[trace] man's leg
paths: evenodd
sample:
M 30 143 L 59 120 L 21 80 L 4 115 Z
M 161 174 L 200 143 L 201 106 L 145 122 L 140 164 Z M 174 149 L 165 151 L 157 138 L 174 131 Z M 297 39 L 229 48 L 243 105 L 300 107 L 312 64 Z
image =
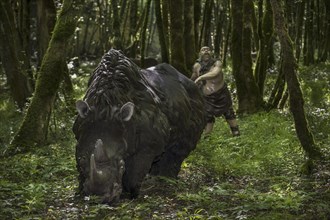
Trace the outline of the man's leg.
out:
M 233 136 L 240 136 L 240 133 L 238 125 L 236 119 L 230 119 L 232 120 L 227 120 L 227 122 L 229 125 Z
M 236 120 L 236 116 L 234 111 L 232 107 L 229 108 L 229 109 L 224 115 L 228 124 L 229 125 L 233 136 L 240 136 L 240 133 L 238 124 Z
M 215 122 L 209 122 L 211 123 L 207 123 L 204 130 L 204 134 L 206 135 L 211 133 L 213 129 L 214 123 Z

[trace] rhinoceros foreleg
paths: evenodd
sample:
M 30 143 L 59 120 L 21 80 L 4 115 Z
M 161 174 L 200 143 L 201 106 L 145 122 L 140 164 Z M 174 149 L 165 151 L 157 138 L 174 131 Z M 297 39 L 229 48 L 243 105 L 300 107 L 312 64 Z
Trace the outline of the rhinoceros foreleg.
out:
M 169 177 L 173 178 L 177 178 L 177 176 L 181 168 L 181 165 L 184 159 L 188 156 L 192 149 L 194 149 L 196 145 L 195 146 L 184 144 L 186 143 L 177 143 L 172 145 L 165 151 L 160 160 L 152 165 L 151 171 L 150 174 L 153 175 L 157 175 Z
M 149 171 L 151 167 L 152 162 L 155 156 L 149 152 L 140 152 L 126 159 L 126 169 L 123 178 L 123 183 L 122 183 L 125 191 L 130 193 L 130 194 L 132 198 L 136 198 L 138 196 L 142 182 Z

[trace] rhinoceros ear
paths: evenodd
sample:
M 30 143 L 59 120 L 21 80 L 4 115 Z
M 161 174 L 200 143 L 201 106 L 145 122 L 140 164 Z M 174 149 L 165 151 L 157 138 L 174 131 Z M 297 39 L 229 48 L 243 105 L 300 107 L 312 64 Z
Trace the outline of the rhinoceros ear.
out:
M 76 108 L 80 117 L 85 118 L 86 118 L 89 112 L 90 112 L 90 108 L 88 104 L 85 102 L 81 100 L 78 100 L 76 103 Z
M 134 112 L 134 108 L 135 106 L 132 102 L 128 102 L 126 103 L 122 106 L 120 110 L 122 119 L 124 121 L 129 121 L 131 118 Z

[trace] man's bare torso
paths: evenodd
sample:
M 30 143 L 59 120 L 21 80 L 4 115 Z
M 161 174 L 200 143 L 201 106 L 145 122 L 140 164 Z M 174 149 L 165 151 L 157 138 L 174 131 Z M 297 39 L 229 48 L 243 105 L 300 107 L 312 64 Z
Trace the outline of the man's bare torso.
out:
M 214 75 L 209 78 L 204 79 L 205 83 L 202 88 L 203 94 L 208 95 L 212 94 L 220 90 L 224 85 L 224 79 L 223 74 L 221 70 L 220 61 L 218 61 L 210 68 L 209 72 L 210 72 L 214 71 Z M 195 67 L 198 74 L 198 76 L 200 76 L 199 71 L 201 67 L 201 64 L 197 63 Z M 204 74 L 207 76 L 208 73 Z

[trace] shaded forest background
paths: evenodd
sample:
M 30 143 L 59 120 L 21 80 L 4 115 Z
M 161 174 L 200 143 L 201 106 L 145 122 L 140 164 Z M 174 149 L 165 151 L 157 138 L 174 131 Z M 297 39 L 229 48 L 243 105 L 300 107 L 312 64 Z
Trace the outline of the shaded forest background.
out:
M 198 57 L 199 49 L 205 45 L 212 47 L 215 56 L 221 60 L 240 120 L 247 136 L 235 140 L 223 134 L 221 118 L 217 120 L 218 128 L 210 138 L 201 140 L 200 146 L 184 168 L 183 180 L 192 181 L 197 178 L 202 185 L 215 188 L 215 182 L 230 183 L 237 181 L 234 185 L 217 185 L 217 195 L 189 183 L 187 187 L 195 187 L 196 196 L 177 196 L 175 188 L 184 189 L 188 184 L 169 180 L 160 180 L 172 186 L 165 194 L 176 194 L 180 210 L 170 207 L 170 213 L 183 219 L 195 216 L 212 216 L 233 218 L 251 216 L 253 212 L 260 214 L 271 212 L 276 216 L 284 210 L 288 218 L 314 216 L 313 211 L 301 213 L 307 204 L 317 197 L 317 204 L 322 206 L 318 216 L 322 219 L 329 217 L 326 202 L 329 198 L 329 136 L 330 76 L 329 72 L 330 40 L 330 2 L 326 0 L 277 1 L 273 0 L 204 0 L 200 1 L 166 0 L 19 0 L 2 0 L 0 4 L 0 67 L 1 125 L 0 148 L 4 163 L 1 170 L 2 207 L 6 216 L 16 208 L 5 196 L 13 196 L 15 202 L 18 198 L 9 193 L 19 194 L 23 199 L 24 213 L 30 215 L 43 213 L 44 208 L 55 205 L 43 198 L 52 186 L 32 183 L 46 179 L 27 180 L 20 176 L 32 172 L 38 175 L 53 167 L 55 180 L 64 176 L 67 169 L 70 196 L 58 188 L 60 198 L 73 201 L 79 210 L 83 206 L 71 197 L 74 190 L 73 138 L 71 132 L 72 121 L 75 115 L 74 102 L 83 96 L 87 80 L 93 69 L 105 52 L 112 48 L 119 49 L 142 68 L 162 62 L 170 63 L 184 74 L 190 78 L 192 65 Z M 227 193 L 236 195 L 244 183 L 255 184 L 263 191 L 267 177 L 272 183 L 277 175 L 284 178 L 278 184 L 288 185 L 290 181 L 287 175 L 298 182 L 296 172 L 307 177 L 293 188 L 303 187 L 307 193 L 298 192 L 297 196 L 289 195 L 290 199 L 297 199 L 301 204 L 281 200 L 276 197 L 282 187 L 270 189 L 277 192 L 271 197 L 260 195 L 262 206 L 248 206 L 252 195 L 258 196 L 254 188 L 241 194 L 243 201 L 236 197 L 228 199 Z M 267 169 L 277 169 L 288 162 L 293 170 L 273 172 L 259 181 L 259 175 L 248 177 L 254 168 L 251 164 L 246 168 L 239 167 L 240 160 L 244 160 L 264 155 L 265 161 L 274 151 L 260 151 L 260 148 L 268 149 L 279 148 L 283 150 L 278 156 L 279 163 L 262 161 Z M 219 154 L 219 149 L 213 146 L 229 146 L 233 152 L 220 152 L 228 154 L 223 160 L 227 162 L 236 161 L 236 165 L 219 164 L 209 153 Z M 167 197 L 159 197 L 151 192 L 142 197 L 147 199 L 133 202 L 136 208 L 140 204 L 148 204 L 144 208 L 158 211 L 148 201 L 148 196 L 161 203 L 168 204 Z M 212 208 L 225 210 L 223 215 L 207 209 L 218 196 L 238 210 L 232 210 L 224 204 Z M 108 208 L 92 206 L 82 214 L 97 212 L 107 216 Z M 125 216 L 121 211 L 129 212 L 133 207 L 124 202 L 120 208 L 115 210 L 115 214 Z M 291 136 L 287 137 L 275 126 L 277 122 L 274 118 L 278 119 Z M 14 157 L 23 163 L 5 174 Z M 40 157 L 54 158 L 58 164 L 42 164 Z M 242 152 L 248 142 L 256 152 Z M 282 160 L 288 152 L 288 146 L 295 151 L 287 160 Z M 16 182 L 32 181 L 27 189 Z M 36 170 L 23 170 L 22 164 L 33 166 Z M 139 218 L 145 217 L 146 213 L 135 210 Z M 65 148 L 70 148 L 71 157 L 65 154 Z M 317 184 L 316 191 L 310 188 L 312 182 Z M 191 207 L 190 202 L 194 202 L 201 207 Z M 68 203 L 56 206 L 67 209 Z M 280 206 L 273 210 L 271 203 Z M 70 162 L 63 162 L 59 157 L 65 158 Z M 204 171 L 195 171 L 200 165 Z M 314 198 L 304 200 L 303 196 Z M 268 121 L 269 125 L 265 125 L 262 121 Z M 290 203 L 286 210 L 285 202 Z M 205 163 L 208 159 L 214 163 Z M 216 178 L 210 172 L 217 173 Z M 57 197 L 54 193 L 50 198 Z M 155 213 L 161 219 L 162 215 Z

